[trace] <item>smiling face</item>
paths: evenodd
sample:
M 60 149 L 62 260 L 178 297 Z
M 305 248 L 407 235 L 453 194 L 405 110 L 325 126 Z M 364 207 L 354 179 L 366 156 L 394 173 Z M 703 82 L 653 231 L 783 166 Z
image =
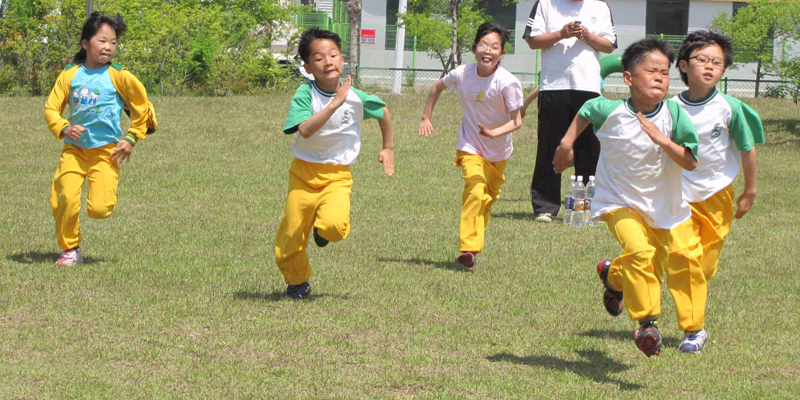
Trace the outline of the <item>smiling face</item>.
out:
M 663 100 L 667 96 L 670 81 L 669 74 L 670 62 L 668 57 L 659 51 L 651 51 L 645 56 L 643 60 L 632 68 L 632 71 L 624 71 L 623 76 L 625 84 L 630 87 L 632 100 L 640 102 L 644 104 L 654 105 Z
M 710 89 L 719 83 L 725 71 L 725 55 L 723 50 L 718 44 L 711 44 L 704 47 L 698 48 L 691 53 L 688 60 L 679 60 L 679 69 L 686 74 L 689 88 L 695 88 Z
M 475 56 L 478 67 L 478 73 L 482 76 L 487 76 L 493 73 L 504 54 L 502 39 L 499 34 L 495 32 L 491 32 L 481 37 L 477 44 L 474 45 L 472 51 Z
M 103 66 L 110 62 L 116 52 L 117 46 L 117 36 L 115 30 L 106 24 L 103 24 L 91 38 L 90 40 L 82 40 L 81 44 L 87 55 L 84 65 L 89 69 L 95 69 Z
M 329 39 L 316 39 L 311 43 L 308 62 L 303 65 L 306 71 L 314 76 L 315 80 L 320 87 L 328 89 L 332 84 L 334 91 L 338 85 L 338 80 L 343 70 L 343 58 L 340 50 L 334 41 Z

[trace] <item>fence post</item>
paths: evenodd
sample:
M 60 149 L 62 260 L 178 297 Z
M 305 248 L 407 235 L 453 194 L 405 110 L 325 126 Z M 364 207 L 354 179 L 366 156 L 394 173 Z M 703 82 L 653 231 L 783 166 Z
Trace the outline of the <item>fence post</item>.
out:
M 724 80 L 724 88 L 723 93 L 727 95 L 728 93 L 728 77 L 725 77 Z
M 417 43 L 417 36 L 414 36 L 413 39 L 412 58 L 412 69 L 416 69 L 416 63 Z

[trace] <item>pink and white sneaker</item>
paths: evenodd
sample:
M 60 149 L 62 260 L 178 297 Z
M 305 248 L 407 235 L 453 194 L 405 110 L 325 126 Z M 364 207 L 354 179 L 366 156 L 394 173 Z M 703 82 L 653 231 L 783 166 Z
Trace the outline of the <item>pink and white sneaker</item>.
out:
M 83 259 L 80 248 L 75 249 L 67 250 L 63 252 L 61 258 L 58 259 L 55 264 L 59 266 L 70 267 L 83 262 Z

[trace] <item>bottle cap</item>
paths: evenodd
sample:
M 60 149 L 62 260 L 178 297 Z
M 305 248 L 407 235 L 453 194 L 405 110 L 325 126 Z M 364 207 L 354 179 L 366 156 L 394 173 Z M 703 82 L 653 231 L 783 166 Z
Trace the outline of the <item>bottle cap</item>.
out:
M 581 175 L 577 175 L 577 180 L 581 180 L 582 182 L 583 176 Z
M 590 181 L 594 181 L 595 180 L 595 176 L 591 175 L 590 174 L 589 179 Z

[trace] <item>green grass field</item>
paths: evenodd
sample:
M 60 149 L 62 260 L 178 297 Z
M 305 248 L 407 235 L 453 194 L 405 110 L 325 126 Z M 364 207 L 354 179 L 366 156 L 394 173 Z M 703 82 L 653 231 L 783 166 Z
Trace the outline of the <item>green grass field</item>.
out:
M 461 114 L 455 95 L 443 95 L 433 117 L 438 133 L 424 140 L 416 132 L 426 94 L 383 95 L 394 115 L 397 174 L 386 178 L 376 157 L 382 141 L 375 121 L 362 122 L 363 144 L 360 159 L 355 165 L 350 238 L 322 249 L 310 245 L 314 292 L 309 302 L 280 301 L 285 285 L 274 261 L 274 239 L 284 205 L 292 137 L 280 133 L 291 93 L 263 97 L 203 98 L 156 98 L 160 131 L 135 147 L 132 162 L 121 173 L 118 208 L 109 220 L 92 220 L 81 214 L 85 264 L 67 269 L 53 266 L 59 254 L 49 203 L 50 185 L 61 147 L 44 126 L 42 98 L 1 98 L 0 111 L 0 398 L 313 398 L 317 399 L 684 398 L 797 398 L 800 387 L 800 278 L 800 216 L 795 216 L 800 188 L 800 109 L 789 101 L 767 100 L 748 101 L 763 115 L 768 143 L 759 147 L 759 193 L 751 213 L 736 222 L 723 252 L 719 274 L 712 280 L 707 323 L 711 339 L 701 356 L 682 354 L 675 350 L 683 334 L 677 329 L 671 297 L 663 293 L 664 349 L 660 357 L 648 359 L 633 345 L 631 320 L 607 316 L 601 302 L 602 288 L 593 268 L 600 259 L 617 256 L 619 247 L 605 227 L 573 228 L 532 222 L 529 189 L 536 147 L 535 114 L 515 136 L 516 151 L 508 166 L 501 200 L 495 205 L 485 250 L 472 270 L 455 264 L 462 184 L 460 169 L 453 166 L 455 137 Z M 736 183 L 737 197 L 742 187 L 741 174 Z

